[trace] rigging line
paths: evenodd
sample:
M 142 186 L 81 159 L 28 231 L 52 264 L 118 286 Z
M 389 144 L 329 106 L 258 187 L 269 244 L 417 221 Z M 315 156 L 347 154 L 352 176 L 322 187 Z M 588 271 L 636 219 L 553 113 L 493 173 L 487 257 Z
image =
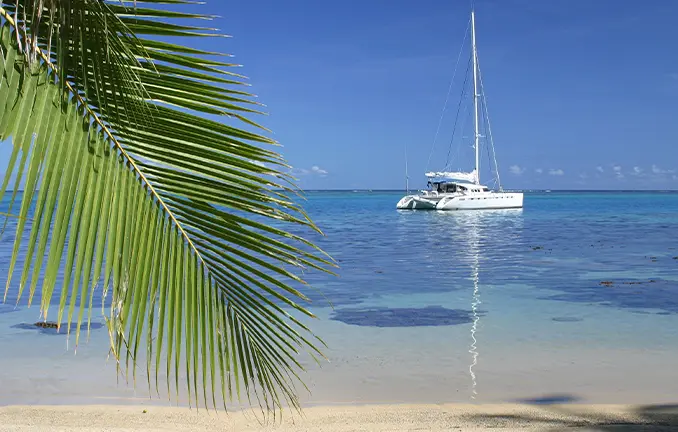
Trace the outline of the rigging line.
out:
M 471 117 L 471 113 L 468 106 L 466 105 L 463 112 L 462 117 L 460 135 L 460 143 L 456 147 L 456 151 L 453 159 L 448 157 L 449 161 L 446 165 L 445 170 L 455 170 L 451 166 L 453 160 L 457 160 L 461 159 L 461 148 L 464 141 L 464 135 L 465 129 Z M 459 166 L 458 170 L 461 171 L 464 170 Z M 450 144 L 450 150 L 451 148 L 451 142 Z
M 493 161 L 492 154 L 491 150 L 489 145 L 485 145 L 488 159 L 488 166 L 490 166 L 490 171 L 494 176 L 492 183 L 498 187 L 501 185 L 498 182 L 498 175 L 499 177 L 498 169 L 496 169 L 496 163 L 494 169 L 492 166 Z M 487 116 L 484 116 L 483 126 L 484 130 L 485 137 L 489 137 L 489 128 L 487 122 Z M 481 102 L 484 112 L 487 112 L 487 107 L 484 102 L 481 98 Z
M 489 172 L 493 175 L 492 181 L 488 181 L 488 185 L 492 184 L 496 185 L 496 176 L 493 169 L 491 155 L 490 147 L 487 143 L 487 137 L 489 136 L 487 126 L 486 116 L 484 115 L 483 102 L 482 97 L 479 101 L 479 107 L 481 111 L 481 118 L 479 127 L 483 132 L 479 135 L 483 140 L 483 147 L 485 148 L 488 161 Z M 481 94 L 479 92 L 479 97 Z
M 481 98 L 480 102 L 481 112 L 483 114 L 482 119 L 482 126 L 484 142 L 486 143 L 488 139 L 489 135 L 487 123 L 487 118 L 484 114 L 486 111 L 486 107 L 482 98 Z M 492 182 L 496 185 L 496 170 L 493 168 L 492 163 L 491 150 L 489 145 L 483 145 L 486 150 L 486 154 L 490 173 L 494 175 Z
M 440 116 L 438 124 L 431 149 L 428 159 L 426 167 L 426 171 L 428 171 L 430 163 L 435 147 L 435 146 L 442 122 L 447 106 L 458 68 L 459 63 L 464 46 L 468 37 L 468 32 L 471 22 L 470 17 L 465 31 L 465 35 L 461 45 L 459 53 L 456 62 L 455 67 L 452 78 L 449 85 L 447 94 L 442 112 Z
M 470 68 L 472 61 L 472 57 L 470 57 L 469 60 L 466 71 L 465 78 L 464 82 L 462 86 L 462 94 L 458 106 L 454 124 L 453 129 L 452 136 L 450 141 L 450 145 L 448 149 L 448 153 L 446 159 L 446 166 L 450 160 L 450 155 L 451 149 L 455 134 L 456 128 L 458 122 L 459 114 L 463 100 L 464 96 L 466 93 L 466 84 L 468 81 L 469 74 L 468 72 Z
M 452 139 L 450 143 L 450 147 L 448 151 L 448 160 L 445 166 L 444 171 L 453 171 L 457 170 L 459 171 L 463 171 L 460 165 L 455 168 L 451 166 L 454 160 L 461 160 L 461 148 L 464 143 L 464 137 L 465 129 L 471 117 L 471 112 L 466 104 L 464 110 L 462 114 L 462 119 L 460 123 L 461 127 L 460 134 L 459 143 L 456 147 L 455 156 L 452 158 L 449 157 L 449 153 L 452 147 Z
M 487 125 L 488 132 L 490 144 L 492 148 L 492 152 L 493 156 L 496 175 L 496 179 L 498 184 L 499 190 L 502 191 L 503 190 L 501 185 L 500 176 L 497 163 L 492 134 L 486 98 L 483 84 L 482 75 L 480 72 L 479 62 L 478 64 L 478 73 L 483 103 Z
M 496 170 L 492 168 L 492 161 L 490 147 L 491 146 L 485 145 L 488 164 L 490 167 L 490 173 L 494 174 L 494 178 L 492 179 L 492 183 L 496 185 L 497 184 L 496 175 Z M 484 137 L 488 137 L 489 136 L 486 118 L 483 118 L 483 127 Z M 484 106 L 482 99 L 481 101 L 481 106 Z

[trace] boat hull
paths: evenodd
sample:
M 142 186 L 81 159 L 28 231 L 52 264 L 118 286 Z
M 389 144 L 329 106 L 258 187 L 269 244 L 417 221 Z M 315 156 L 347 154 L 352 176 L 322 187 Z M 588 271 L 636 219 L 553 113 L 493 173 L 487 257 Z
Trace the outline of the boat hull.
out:
M 468 195 L 452 197 L 447 197 L 440 200 L 436 205 L 436 210 L 471 210 L 494 209 L 500 209 L 523 208 L 523 193 L 515 192 L 492 192 L 492 193 L 473 195 Z
M 432 197 L 425 197 L 418 195 L 409 195 L 404 197 L 397 203 L 396 208 L 400 210 L 435 210 L 438 202 L 440 201 L 440 198 Z

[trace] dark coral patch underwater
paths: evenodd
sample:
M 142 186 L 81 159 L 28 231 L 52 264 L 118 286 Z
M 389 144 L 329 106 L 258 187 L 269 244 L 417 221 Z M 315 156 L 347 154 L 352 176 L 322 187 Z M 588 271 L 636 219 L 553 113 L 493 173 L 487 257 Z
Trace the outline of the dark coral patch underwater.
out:
M 49 322 L 45 323 L 39 322 L 37 323 L 22 323 L 11 326 L 12 328 L 37 331 L 42 334 L 53 335 L 63 335 L 67 334 L 68 327 L 66 323 L 62 323 L 61 329 L 57 333 L 56 323 Z M 105 326 L 102 324 L 93 322 L 89 325 L 91 330 L 96 330 Z M 77 323 L 72 323 L 69 330 L 74 333 L 77 328 Z M 80 327 L 81 331 L 87 332 L 87 323 L 83 323 Z
M 428 306 L 421 308 L 349 308 L 336 310 L 330 318 L 351 325 L 377 327 L 406 327 L 429 326 L 448 326 L 472 323 L 474 319 L 473 312 L 468 310 L 450 309 L 439 306 Z M 477 311 L 479 316 L 485 313 Z
M 657 314 L 673 314 L 678 313 L 678 282 L 657 278 L 643 280 L 587 281 L 554 287 L 562 293 L 540 298 L 542 299 L 580 303 L 595 303 L 623 309 L 644 309 L 655 310 Z
M 580 322 L 584 320 L 582 318 L 574 317 L 554 317 L 553 316 L 552 321 L 559 322 Z

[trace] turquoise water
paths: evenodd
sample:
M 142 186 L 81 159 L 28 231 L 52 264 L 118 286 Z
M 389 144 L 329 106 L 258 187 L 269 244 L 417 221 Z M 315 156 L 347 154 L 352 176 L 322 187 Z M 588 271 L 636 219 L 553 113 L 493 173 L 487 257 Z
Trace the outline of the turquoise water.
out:
M 308 192 L 305 208 L 326 235 L 314 239 L 340 263 L 339 278 L 313 272 L 305 276 L 319 291 L 307 291 L 318 319 L 310 324 L 327 343 L 330 362 L 320 367 L 310 364 L 306 379 L 312 394 L 302 396 L 307 404 L 402 402 L 494 402 L 545 398 L 610 403 L 665 402 L 678 400 L 678 372 L 674 366 L 678 348 L 678 194 L 654 192 L 577 192 L 527 193 L 523 210 L 452 212 L 399 212 L 394 207 L 403 192 Z M 137 392 L 116 383 L 114 365 L 106 362 L 108 336 L 104 328 L 94 328 L 89 343 L 79 348 L 76 356 L 64 337 L 20 326 L 37 320 L 38 310 L 21 303 L 16 311 L 11 298 L 0 310 L 0 404 L 85 402 L 94 400 L 119 401 L 148 397 L 144 382 Z M 6 275 L 12 241 L 10 233 L 0 240 L 0 274 Z

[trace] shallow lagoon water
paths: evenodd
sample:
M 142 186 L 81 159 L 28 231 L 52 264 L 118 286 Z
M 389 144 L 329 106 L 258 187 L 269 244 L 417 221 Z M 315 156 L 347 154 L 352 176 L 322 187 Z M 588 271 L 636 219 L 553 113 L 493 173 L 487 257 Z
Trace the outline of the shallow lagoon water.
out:
M 326 237 L 313 238 L 340 263 L 339 278 L 315 272 L 305 275 L 317 290 L 305 291 L 313 301 L 310 309 L 319 317 L 310 324 L 327 343 L 329 362 L 319 367 L 310 362 L 306 380 L 312 394 L 301 393 L 306 404 L 401 402 L 488 402 L 549 399 L 553 394 L 565 400 L 611 403 L 657 403 L 678 401 L 678 372 L 675 367 L 678 345 L 678 194 L 651 192 L 579 192 L 527 193 L 523 210 L 455 212 L 401 212 L 394 209 L 401 192 L 308 192 L 305 207 Z M 79 345 L 76 356 L 64 337 L 25 327 L 38 319 L 38 307 L 27 308 L 24 300 L 15 311 L 11 296 L 7 305 L 0 306 L 0 403 L 57 403 L 126 400 L 149 397 L 144 377 L 136 392 L 116 380 L 114 364 L 106 363 L 108 335 L 96 307 L 89 343 Z M 11 246 L 12 223 L 0 244 L 0 274 L 6 275 Z

